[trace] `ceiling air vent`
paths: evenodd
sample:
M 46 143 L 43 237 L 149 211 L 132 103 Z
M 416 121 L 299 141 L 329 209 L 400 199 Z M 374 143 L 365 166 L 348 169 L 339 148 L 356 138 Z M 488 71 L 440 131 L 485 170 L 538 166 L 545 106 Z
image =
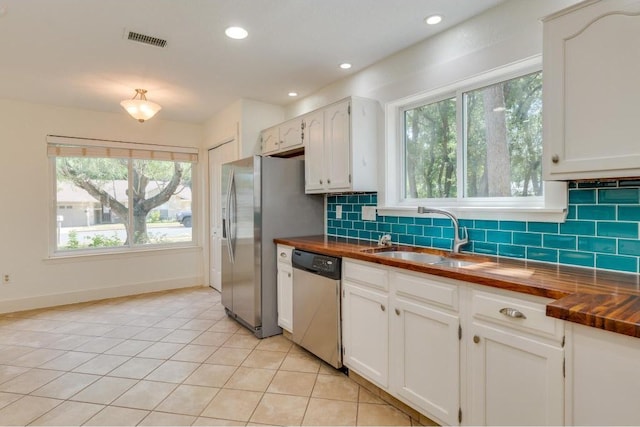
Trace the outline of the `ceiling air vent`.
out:
M 129 30 L 128 35 L 128 40 L 150 45 L 163 48 L 167 45 L 167 40 L 134 32 Z

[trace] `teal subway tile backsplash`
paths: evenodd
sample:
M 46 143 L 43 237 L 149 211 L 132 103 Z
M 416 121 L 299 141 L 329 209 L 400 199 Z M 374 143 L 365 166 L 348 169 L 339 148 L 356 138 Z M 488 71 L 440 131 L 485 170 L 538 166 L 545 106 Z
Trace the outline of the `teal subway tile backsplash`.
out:
M 614 220 L 616 217 L 616 207 L 613 205 L 582 205 L 577 207 L 577 219 L 582 220 Z
M 625 272 L 638 273 L 640 266 L 640 180 L 570 183 L 568 196 L 569 202 L 567 220 L 562 223 L 550 223 L 500 220 L 498 215 L 493 219 L 460 219 L 460 227 L 466 227 L 470 242 L 462 248 L 463 252 L 473 253 Z M 327 196 L 327 234 L 335 236 L 352 237 L 368 240 L 377 241 L 382 234 L 391 234 L 393 242 L 448 250 L 452 248 L 453 232 L 451 222 L 448 218 L 428 217 L 376 216 L 376 221 L 364 221 L 361 216 L 362 206 L 377 206 L 377 193 L 363 193 L 347 195 Z M 342 205 L 342 219 L 336 219 L 336 205 Z
M 617 188 L 613 189 L 602 189 L 598 191 L 598 204 L 638 204 L 640 200 L 639 198 L 640 194 L 637 188 Z
M 597 226 L 597 235 L 600 236 L 616 237 L 627 238 L 638 238 L 638 232 L 639 228 L 638 223 L 632 222 L 599 222 Z

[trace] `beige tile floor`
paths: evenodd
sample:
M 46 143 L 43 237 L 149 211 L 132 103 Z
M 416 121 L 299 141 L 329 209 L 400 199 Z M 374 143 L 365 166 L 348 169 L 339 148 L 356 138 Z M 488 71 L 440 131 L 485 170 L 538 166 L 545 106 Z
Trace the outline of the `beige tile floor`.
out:
M 226 316 L 218 293 L 209 288 L 191 288 L 10 314 L 0 316 L 0 425 L 138 425 L 153 426 L 178 425 L 412 425 L 410 417 L 381 400 L 345 376 L 281 336 L 259 340 Z

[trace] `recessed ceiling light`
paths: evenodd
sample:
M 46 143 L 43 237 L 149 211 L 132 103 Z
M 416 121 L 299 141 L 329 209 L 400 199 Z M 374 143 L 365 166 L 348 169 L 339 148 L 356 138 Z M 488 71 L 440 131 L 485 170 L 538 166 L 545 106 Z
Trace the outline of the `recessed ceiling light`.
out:
M 340 63 L 340 68 L 343 69 L 349 69 L 353 66 L 349 63 L 342 63 L 341 65 Z
M 6 15 L 7 11 L 7 7 L 5 6 L 0 5 L 0 17 L 4 17 L 2 16 Z
M 441 22 L 443 18 L 442 17 L 441 15 L 432 15 L 425 18 L 425 23 L 429 25 L 435 25 Z
M 238 40 L 246 38 L 248 35 L 248 33 L 244 28 L 231 26 L 233 27 L 229 27 L 225 30 L 225 34 L 230 38 L 234 39 L 238 39 Z
M 298 93 L 296 92 L 292 92 L 294 91 L 288 93 L 289 98 L 290 97 L 294 97 L 298 96 Z

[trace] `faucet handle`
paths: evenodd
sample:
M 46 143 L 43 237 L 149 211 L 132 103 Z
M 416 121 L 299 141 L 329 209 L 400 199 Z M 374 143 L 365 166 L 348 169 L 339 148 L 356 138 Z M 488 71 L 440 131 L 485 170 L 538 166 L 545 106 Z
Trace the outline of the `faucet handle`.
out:
M 385 234 L 381 235 L 378 241 L 378 244 L 381 246 L 389 246 L 392 244 L 391 239 L 391 235 L 389 234 Z
M 468 236 L 467 227 L 461 227 L 460 229 L 462 237 L 461 236 L 461 241 L 468 242 Z

